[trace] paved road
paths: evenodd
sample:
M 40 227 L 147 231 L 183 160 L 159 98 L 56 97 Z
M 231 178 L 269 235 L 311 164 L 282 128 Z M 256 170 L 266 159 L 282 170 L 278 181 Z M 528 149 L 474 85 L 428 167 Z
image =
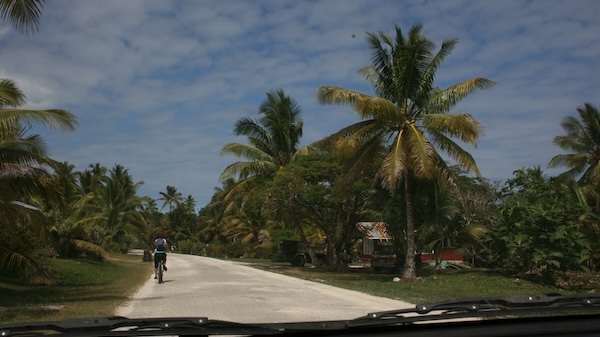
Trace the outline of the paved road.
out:
M 169 254 L 167 265 L 169 269 L 165 274 L 165 283 L 159 284 L 153 279 L 152 266 L 148 263 L 149 280 L 143 285 L 128 304 L 118 309 L 115 314 L 132 318 L 139 317 L 176 316 L 199 317 L 249 323 L 259 323 L 293 321 L 307 321 L 355 318 L 374 311 L 388 310 L 413 306 L 408 303 L 364 294 L 256 269 L 234 262 L 181 254 Z

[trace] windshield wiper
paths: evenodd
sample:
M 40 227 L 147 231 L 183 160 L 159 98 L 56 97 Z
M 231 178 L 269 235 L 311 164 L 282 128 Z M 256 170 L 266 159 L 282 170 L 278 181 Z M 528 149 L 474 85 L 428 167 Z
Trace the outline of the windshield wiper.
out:
M 110 317 L 71 319 L 63 321 L 8 325 L 0 325 L 0 337 L 51 336 L 154 336 L 175 335 L 179 336 L 194 335 L 280 335 L 307 332 L 341 331 L 351 329 L 362 329 L 381 326 L 388 326 L 471 318 L 480 318 L 488 316 L 505 317 L 514 317 L 530 315 L 555 315 L 559 313 L 588 312 L 593 311 L 600 312 L 600 295 L 577 295 L 569 296 L 547 295 L 537 295 L 533 296 L 519 296 L 504 298 L 491 298 L 469 299 L 418 305 L 412 308 L 370 313 L 365 316 L 351 320 L 250 324 L 208 319 L 204 317 L 181 317 L 130 319 L 123 317 Z
M 349 326 L 360 326 L 402 323 L 412 323 L 428 321 L 471 318 L 492 317 L 511 317 L 535 314 L 540 315 L 567 313 L 581 313 L 593 311 L 600 312 L 600 295 L 589 294 L 591 295 L 546 295 L 516 296 L 504 298 L 486 298 L 464 299 L 453 301 L 447 301 L 429 304 L 420 304 L 413 308 L 370 313 L 363 317 L 358 318 L 350 322 Z
M 130 336 L 191 335 L 209 335 L 216 334 L 239 335 L 270 334 L 276 334 L 280 332 L 278 329 L 264 325 L 238 323 L 216 320 L 210 320 L 205 317 L 174 317 L 132 319 L 116 316 L 114 317 L 83 318 L 71 319 L 62 321 L 7 325 L 0 326 L 0 337 L 18 336 L 20 337 L 31 336 Z

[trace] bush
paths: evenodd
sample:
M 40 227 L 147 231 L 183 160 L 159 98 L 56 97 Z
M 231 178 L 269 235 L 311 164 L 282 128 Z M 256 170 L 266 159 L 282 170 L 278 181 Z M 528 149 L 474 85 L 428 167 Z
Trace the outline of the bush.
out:
M 207 245 L 203 243 L 198 241 L 192 240 L 185 240 L 177 242 L 176 251 L 180 253 L 195 255 L 203 255 L 207 252 L 205 250 Z
M 224 257 L 226 249 L 225 250 L 225 245 L 218 243 L 212 243 L 206 245 L 206 256 L 211 257 Z
M 226 254 L 225 258 L 239 258 L 245 256 L 247 251 L 247 246 L 241 243 L 237 242 L 233 242 L 226 245 L 226 250 L 225 248 Z
M 248 257 L 260 259 L 269 259 L 273 256 L 272 249 L 272 244 L 270 243 L 263 243 L 261 244 L 256 246 L 249 252 L 250 256 L 248 256 Z

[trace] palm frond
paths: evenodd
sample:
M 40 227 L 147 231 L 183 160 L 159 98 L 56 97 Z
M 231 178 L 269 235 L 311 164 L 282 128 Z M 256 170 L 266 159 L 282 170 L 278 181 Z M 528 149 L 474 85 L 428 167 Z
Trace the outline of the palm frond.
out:
M 369 95 L 363 93 L 358 91 L 332 86 L 321 86 L 317 91 L 317 99 L 320 104 L 341 105 L 346 105 L 354 108 L 357 99 L 364 97 L 369 97 Z
M 48 126 L 52 128 L 64 131 L 73 131 L 78 124 L 74 115 L 68 111 L 59 109 L 39 110 L 13 109 L 2 108 L 0 111 L 0 120 L 18 120 L 24 122 L 29 129 L 35 124 L 39 124 Z
M 239 143 L 229 143 L 224 146 L 221 150 L 221 154 L 232 154 L 238 157 L 245 158 L 252 160 L 258 160 L 262 161 L 273 160 L 273 157 L 269 154 L 260 149 L 245 144 Z
M 466 151 L 460 146 L 451 139 L 443 134 L 434 131 L 430 131 L 430 138 L 435 145 L 443 152 L 447 154 L 458 163 L 461 167 L 465 169 L 469 172 L 473 172 L 479 176 L 480 174 L 479 168 L 477 166 L 475 160 L 470 153 Z
M 423 102 L 429 99 L 430 92 L 433 87 L 434 78 L 437 71 L 440 66 L 445 59 L 452 51 L 456 45 L 458 41 L 457 39 L 447 39 L 442 42 L 442 44 L 438 52 L 431 59 L 422 76 L 422 82 L 420 90 L 417 94 L 417 99 L 414 100 L 418 102 Z
M 405 130 L 401 130 L 394 140 L 388 151 L 378 172 L 376 178 L 380 180 L 382 187 L 391 192 L 395 191 L 402 180 L 404 171 L 405 173 L 409 167 L 408 158 L 406 147 L 403 143 L 406 138 L 402 136 Z
M 366 96 L 357 99 L 354 108 L 360 114 L 363 119 L 369 118 L 373 118 L 394 124 L 402 121 L 403 117 L 397 105 L 382 97 L 372 97 Z
M 0 248 L 0 269 L 9 271 L 23 281 L 33 284 L 47 285 L 51 284 L 55 281 L 55 277 L 50 270 L 38 262 L 33 258 L 14 251 L 11 251 L 4 248 Z
M 255 175 L 264 174 L 268 175 L 274 173 L 277 169 L 272 161 L 251 161 L 247 162 L 239 162 L 233 163 L 227 166 L 221 174 L 219 180 L 222 181 L 239 176 L 240 179 L 245 179 Z
M 8 20 L 19 32 L 27 34 L 37 32 L 39 25 L 39 20 L 43 6 L 44 0 L 5 0 L 0 2 L 0 15 L 4 20 Z
M 413 123 L 407 125 L 405 134 L 406 140 L 405 146 L 407 146 L 411 169 L 418 177 L 426 179 L 433 179 L 433 171 L 435 168 L 431 155 L 435 150 L 432 145 L 418 127 Z
M 15 107 L 20 106 L 26 103 L 26 96 L 17 86 L 15 81 L 8 79 L 0 78 L 0 109 L 8 106 Z
M 383 145 L 385 133 L 380 131 L 379 134 L 365 139 L 359 142 L 354 142 L 351 144 L 343 143 L 349 141 L 349 139 L 340 140 L 342 143 L 338 144 L 335 151 L 336 155 L 341 159 L 344 164 L 344 169 L 345 173 L 340 182 L 336 190 L 341 189 L 355 181 L 363 177 L 366 168 L 370 166 L 373 162 L 378 160 L 383 150 Z
M 98 257 L 102 259 L 106 259 L 110 257 L 109 253 L 107 252 L 100 246 L 88 241 L 77 239 L 71 239 L 71 243 L 76 250 L 82 251 L 90 255 Z
M 357 73 L 363 77 L 375 87 L 376 87 L 381 84 L 381 78 L 375 67 L 371 65 L 358 69 Z
M 562 166 L 565 166 L 573 170 L 573 173 L 580 173 L 584 171 L 589 159 L 587 153 L 575 153 L 571 154 L 567 154 L 557 155 L 553 157 L 550 161 L 548 165 L 549 168 L 554 168 Z
M 467 80 L 455 84 L 444 90 L 438 91 L 427 101 L 425 109 L 430 113 L 446 113 L 469 94 L 478 89 L 487 89 L 495 85 L 495 82 L 484 78 L 475 78 Z
M 564 135 L 562 136 L 557 136 L 553 139 L 553 143 L 558 146 L 562 149 L 568 151 L 580 152 L 581 153 L 589 152 L 590 148 L 589 143 L 582 139 L 575 138 L 570 135 Z
M 600 148 L 600 114 L 596 108 L 589 103 L 585 103 L 584 105 L 577 108 L 579 118 L 572 116 L 565 117 L 561 122 L 561 126 L 567 135 L 556 136 L 554 139 L 554 144 L 567 151 L 573 152 L 554 156 L 549 162 L 548 167 L 553 167 L 566 166 L 568 169 L 559 176 L 564 177 L 574 178 L 580 174 L 579 182 L 587 184 L 596 181 L 600 181 L 600 155 L 597 149 Z
M 451 136 L 459 139 L 464 142 L 476 145 L 478 138 L 483 134 L 483 128 L 481 124 L 469 114 L 462 113 L 460 114 L 428 114 L 424 116 L 422 120 L 424 128 L 427 130 Z

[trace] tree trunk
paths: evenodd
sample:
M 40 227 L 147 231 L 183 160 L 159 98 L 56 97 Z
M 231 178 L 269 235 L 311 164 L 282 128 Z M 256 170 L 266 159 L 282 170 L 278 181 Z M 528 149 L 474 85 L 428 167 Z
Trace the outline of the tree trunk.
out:
M 415 253 L 415 241 L 413 197 L 411 189 L 411 184 L 409 180 L 410 179 L 409 175 L 405 173 L 404 176 L 405 201 L 406 209 L 406 254 L 402 278 L 407 279 L 416 279 Z

